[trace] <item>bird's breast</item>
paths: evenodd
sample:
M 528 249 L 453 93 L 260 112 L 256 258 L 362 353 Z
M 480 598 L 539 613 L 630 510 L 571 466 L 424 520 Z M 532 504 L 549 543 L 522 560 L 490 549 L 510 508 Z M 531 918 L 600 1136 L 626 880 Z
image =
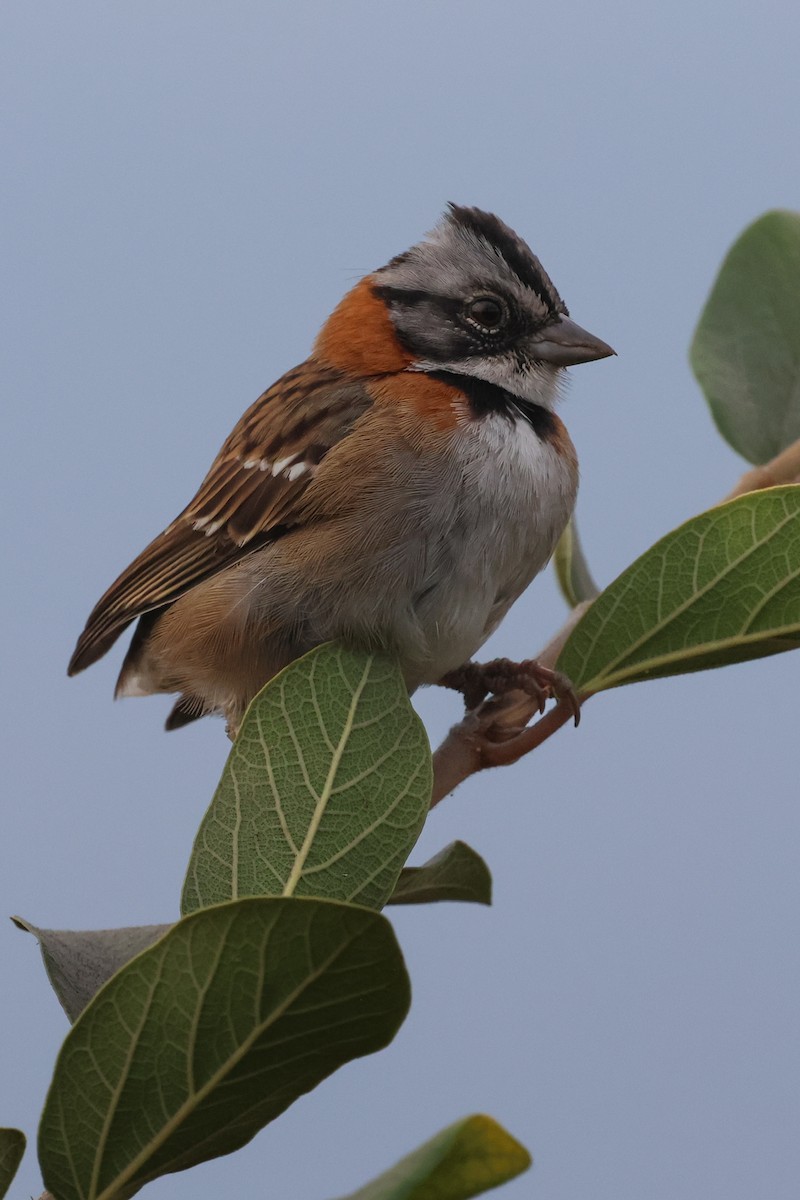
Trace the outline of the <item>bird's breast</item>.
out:
M 329 510 L 246 559 L 231 575 L 233 611 L 250 627 L 254 621 L 269 642 L 290 640 L 297 653 L 319 642 L 337 638 L 396 651 L 410 686 L 434 682 L 472 657 L 549 558 L 574 506 L 578 465 L 562 423 L 555 419 L 552 437 L 543 437 L 525 420 L 492 413 L 467 418 L 449 430 L 435 433 L 435 453 L 417 426 L 413 437 L 402 427 L 380 460 L 365 454 L 371 473 L 358 476 L 354 465 L 349 476 L 360 481 L 334 504 L 328 490 Z
M 579 473 L 574 449 L 562 422 L 553 414 L 544 435 L 525 418 L 489 413 L 460 427 L 454 449 L 463 462 L 463 504 L 471 525 L 476 560 L 484 563 L 500 591 L 509 589 L 519 594 L 550 557 L 575 505 Z
M 500 622 L 510 607 L 548 561 L 574 507 L 579 476 L 574 449 L 559 418 L 554 418 L 551 437 L 543 438 L 524 418 L 512 419 L 494 413 L 463 423 L 452 437 L 450 487 L 442 498 L 443 509 L 435 525 L 440 531 L 428 547 L 428 587 L 418 600 L 416 610 L 431 656 L 428 679 L 421 668 L 419 682 L 429 682 L 471 658 Z

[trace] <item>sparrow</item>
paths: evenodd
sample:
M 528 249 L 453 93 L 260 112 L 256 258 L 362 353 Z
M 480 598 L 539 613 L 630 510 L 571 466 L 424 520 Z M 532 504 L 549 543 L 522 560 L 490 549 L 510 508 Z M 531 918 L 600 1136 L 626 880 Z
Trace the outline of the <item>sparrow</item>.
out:
M 179 693 L 166 725 L 170 730 L 208 713 L 222 714 L 233 736 L 250 701 L 271 677 L 312 648 L 332 639 L 396 655 L 410 691 L 439 681 L 477 697 L 474 655 L 551 556 L 575 506 L 579 472 L 575 450 L 555 407 L 566 367 L 613 355 L 611 347 L 573 322 L 549 275 L 525 242 L 494 214 L 453 203 L 426 238 L 359 281 L 326 319 L 309 358 L 283 375 L 242 415 L 188 506 L 122 573 L 93 608 L 68 667 L 71 676 L 98 660 L 132 621 L 139 619 L 116 685 L 116 697 Z

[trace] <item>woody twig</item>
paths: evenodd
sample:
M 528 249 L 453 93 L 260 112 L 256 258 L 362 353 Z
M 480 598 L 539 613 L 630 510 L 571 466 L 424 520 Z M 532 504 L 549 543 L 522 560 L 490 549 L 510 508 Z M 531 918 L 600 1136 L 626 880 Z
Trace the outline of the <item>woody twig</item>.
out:
M 434 784 L 431 807 L 437 804 L 471 775 L 490 767 L 510 765 L 535 749 L 567 723 L 573 714 L 570 706 L 562 701 L 530 725 L 539 710 L 538 701 L 520 691 L 512 691 L 501 697 L 489 699 L 453 726 L 434 754 Z M 731 500 L 750 492 L 774 486 L 800 483 L 800 438 L 768 462 L 745 472 L 725 500 Z M 553 667 L 569 634 L 592 602 L 585 602 L 575 607 L 564 625 L 537 658 L 542 665 Z M 582 705 L 589 696 L 578 696 Z

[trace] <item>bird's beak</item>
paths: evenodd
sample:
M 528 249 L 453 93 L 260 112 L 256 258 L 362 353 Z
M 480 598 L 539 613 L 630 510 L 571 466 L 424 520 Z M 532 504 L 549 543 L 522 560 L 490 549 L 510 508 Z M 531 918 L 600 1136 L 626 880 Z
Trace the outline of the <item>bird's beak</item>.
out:
M 534 358 L 559 366 L 568 366 L 601 359 L 615 354 L 614 350 L 607 344 L 578 325 L 569 318 L 562 316 L 544 328 L 531 338 L 528 344 L 530 352 Z

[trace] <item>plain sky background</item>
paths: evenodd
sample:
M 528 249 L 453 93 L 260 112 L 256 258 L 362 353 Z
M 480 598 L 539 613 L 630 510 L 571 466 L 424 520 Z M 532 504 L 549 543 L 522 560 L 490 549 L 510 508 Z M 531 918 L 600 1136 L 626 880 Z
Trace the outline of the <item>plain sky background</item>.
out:
M 190 845 L 229 748 L 220 721 L 165 735 L 167 700 L 111 702 L 125 640 L 89 673 L 67 681 L 64 667 L 90 607 L 116 574 L 187 502 L 234 421 L 267 384 L 306 355 L 320 323 L 351 282 L 421 237 L 449 199 L 493 209 L 533 244 L 579 322 L 616 346 L 619 358 L 576 368 L 563 412 L 582 460 L 579 520 L 594 574 L 605 583 L 664 532 L 723 496 L 745 467 L 717 435 L 686 361 L 690 335 L 724 252 L 743 227 L 770 207 L 800 207 L 800 9 L 793 3 L 488 2 L 318 2 L 5 0 L 0 15 L 4 315 L 2 681 L 5 787 L 0 909 L 49 927 L 92 928 L 172 920 Z M 533 1150 L 536 1167 L 501 1193 L 508 1200 L 795 1200 L 800 1176 L 800 1101 L 797 654 L 721 671 L 625 689 L 593 700 L 578 731 L 564 729 L 527 762 L 472 780 L 433 814 L 414 857 L 418 862 L 458 836 L 478 848 L 495 873 L 494 908 L 448 905 L 392 912 L 415 987 L 412 1013 L 389 1051 L 345 1068 L 235 1155 L 149 1186 L 147 1197 L 327 1200 L 353 1189 L 455 1118 L 478 1110 L 493 1114 Z M 1 1123 L 33 1132 L 66 1021 L 46 982 L 34 941 L 2 923 Z M 485 653 L 527 656 L 544 644 L 566 615 L 549 571 L 520 601 Z M 433 691 L 417 698 L 434 742 L 459 714 L 455 698 Z M 41 1187 L 31 1147 L 11 1195 L 39 1195 Z

